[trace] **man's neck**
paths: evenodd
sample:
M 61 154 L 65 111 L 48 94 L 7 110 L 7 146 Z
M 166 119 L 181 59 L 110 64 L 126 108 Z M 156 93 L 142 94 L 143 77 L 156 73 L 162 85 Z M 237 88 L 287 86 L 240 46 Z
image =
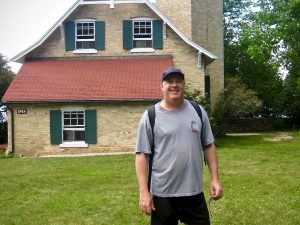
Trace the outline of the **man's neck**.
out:
M 161 106 L 163 109 L 171 111 L 172 110 L 176 110 L 180 108 L 183 104 L 184 103 L 184 99 L 183 99 L 172 101 L 164 99 L 163 99 L 161 103 Z

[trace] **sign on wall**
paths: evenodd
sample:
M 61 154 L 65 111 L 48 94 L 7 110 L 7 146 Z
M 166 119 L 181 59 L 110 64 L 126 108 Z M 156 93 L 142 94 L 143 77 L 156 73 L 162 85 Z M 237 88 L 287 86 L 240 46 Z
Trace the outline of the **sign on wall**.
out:
M 17 112 L 17 114 L 27 114 L 27 109 L 18 109 Z

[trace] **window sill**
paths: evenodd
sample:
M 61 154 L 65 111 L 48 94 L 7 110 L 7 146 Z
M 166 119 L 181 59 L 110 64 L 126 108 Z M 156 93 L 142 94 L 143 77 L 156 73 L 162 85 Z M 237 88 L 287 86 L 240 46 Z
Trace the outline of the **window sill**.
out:
M 59 147 L 64 148 L 64 147 L 71 148 L 87 148 L 88 146 L 89 145 L 84 142 L 77 141 L 79 142 L 65 142 L 59 145 Z
M 155 49 L 151 48 L 134 48 L 130 50 L 132 51 L 130 52 L 135 53 L 141 53 L 146 52 L 144 53 L 151 52 L 155 52 Z
M 97 50 L 95 49 L 76 49 L 78 50 L 73 50 L 73 53 L 78 54 L 86 54 L 90 53 L 95 54 L 97 53 Z

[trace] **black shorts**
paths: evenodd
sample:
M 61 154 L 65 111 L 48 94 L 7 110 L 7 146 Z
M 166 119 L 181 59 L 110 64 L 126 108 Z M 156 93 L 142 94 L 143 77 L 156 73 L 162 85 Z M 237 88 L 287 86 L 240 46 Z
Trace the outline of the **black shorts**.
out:
M 203 193 L 193 196 L 181 197 L 160 197 L 154 196 L 153 198 L 154 206 L 156 210 L 152 211 L 151 221 L 151 225 L 177 225 L 179 221 L 186 224 L 191 225 L 210 225 L 209 214 L 205 198 Z

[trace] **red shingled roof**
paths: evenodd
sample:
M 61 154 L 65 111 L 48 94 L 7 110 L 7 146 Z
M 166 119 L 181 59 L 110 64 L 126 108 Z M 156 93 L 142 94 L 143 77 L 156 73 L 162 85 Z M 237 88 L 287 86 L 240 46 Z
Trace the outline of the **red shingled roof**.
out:
M 133 100 L 160 99 L 162 96 L 160 85 L 160 80 L 162 72 L 167 68 L 172 65 L 172 59 L 168 57 L 163 58 L 135 58 L 128 59 L 123 58 L 115 59 L 90 59 L 56 60 L 37 60 L 25 62 L 5 94 L 2 100 L 4 102 L 22 102 L 67 101 L 122 100 Z

